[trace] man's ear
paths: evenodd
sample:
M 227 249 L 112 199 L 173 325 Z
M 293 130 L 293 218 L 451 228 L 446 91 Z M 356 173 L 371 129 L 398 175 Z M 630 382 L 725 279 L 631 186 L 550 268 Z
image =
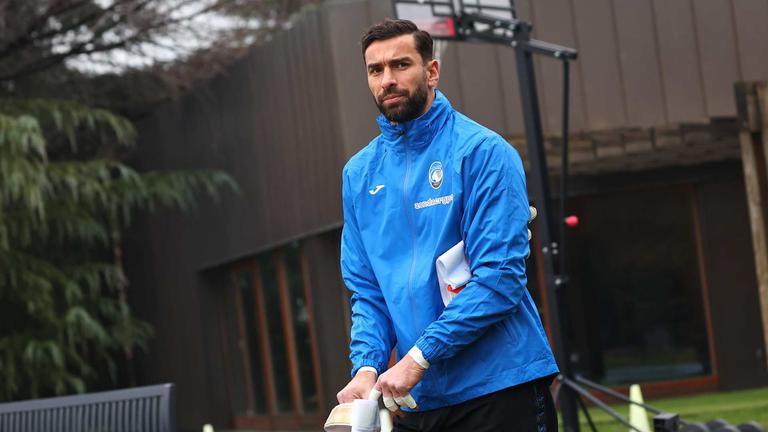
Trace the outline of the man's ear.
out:
M 431 90 L 437 87 L 439 81 L 440 69 L 440 65 L 439 60 L 433 59 L 428 61 L 427 65 L 428 81 L 428 85 Z

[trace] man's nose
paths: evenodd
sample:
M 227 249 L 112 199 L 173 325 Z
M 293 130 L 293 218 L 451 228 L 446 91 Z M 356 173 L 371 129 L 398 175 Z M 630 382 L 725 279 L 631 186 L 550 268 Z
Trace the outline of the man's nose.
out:
M 390 68 L 385 68 L 382 74 L 381 86 L 383 90 L 387 90 L 391 87 L 396 85 L 395 77 Z

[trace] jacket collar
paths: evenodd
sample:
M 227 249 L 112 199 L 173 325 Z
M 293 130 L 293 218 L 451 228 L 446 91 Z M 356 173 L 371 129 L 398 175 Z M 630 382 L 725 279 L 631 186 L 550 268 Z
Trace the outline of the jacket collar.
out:
M 384 143 L 397 149 L 404 146 L 400 138 L 405 138 L 409 147 L 421 147 L 429 144 L 436 133 L 448 118 L 453 109 L 449 101 L 439 90 L 435 90 L 436 93 L 432 105 L 428 111 L 415 119 L 401 123 L 392 123 L 382 115 L 378 116 L 377 121 L 379 125 Z

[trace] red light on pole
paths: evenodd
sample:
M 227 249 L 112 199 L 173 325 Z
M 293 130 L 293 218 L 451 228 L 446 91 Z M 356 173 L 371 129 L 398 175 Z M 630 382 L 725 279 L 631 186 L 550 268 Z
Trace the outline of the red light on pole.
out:
M 572 215 L 565 218 L 565 222 L 566 226 L 573 228 L 578 226 L 579 224 L 579 220 L 578 216 Z

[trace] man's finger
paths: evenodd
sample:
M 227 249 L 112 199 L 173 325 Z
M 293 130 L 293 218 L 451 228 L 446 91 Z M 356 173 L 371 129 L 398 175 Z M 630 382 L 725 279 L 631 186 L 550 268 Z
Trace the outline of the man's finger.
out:
M 402 407 L 404 403 L 404 405 L 412 409 L 416 409 L 417 408 L 417 404 L 413 397 L 412 397 L 410 393 L 409 393 L 402 397 L 403 404 L 400 404 Z
M 382 393 L 378 390 L 376 388 L 372 388 L 374 389 L 371 389 L 368 396 L 368 400 L 373 400 L 378 401 L 378 400 L 381 396 Z
M 529 223 L 533 221 L 537 216 L 537 212 L 538 213 L 536 208 L 532 206 L 529 206 L 530 212 L 530 218 Z
M 400 397 L 395 397 L 394 399 L 396 404 L 397 403 L 400 407 L 405 406 L 409 408 L 414 409 L 418 406 L 412 396 L 409 393 L 404 396 Z
M 361 398 L 362 396 L 355 393 L 356 392 L 349 391 L 345 389 L 345 390 L 340 391 L 337 395 L 337 399 L 339 403 L 346 403 L 358 398 Z
M 383 397 L 383 402 L 385 406 L 389 411 L 394 412 L 398 411 L 399 407 L 395 401 L 394 397 L 384 395 L 386 396 Z

